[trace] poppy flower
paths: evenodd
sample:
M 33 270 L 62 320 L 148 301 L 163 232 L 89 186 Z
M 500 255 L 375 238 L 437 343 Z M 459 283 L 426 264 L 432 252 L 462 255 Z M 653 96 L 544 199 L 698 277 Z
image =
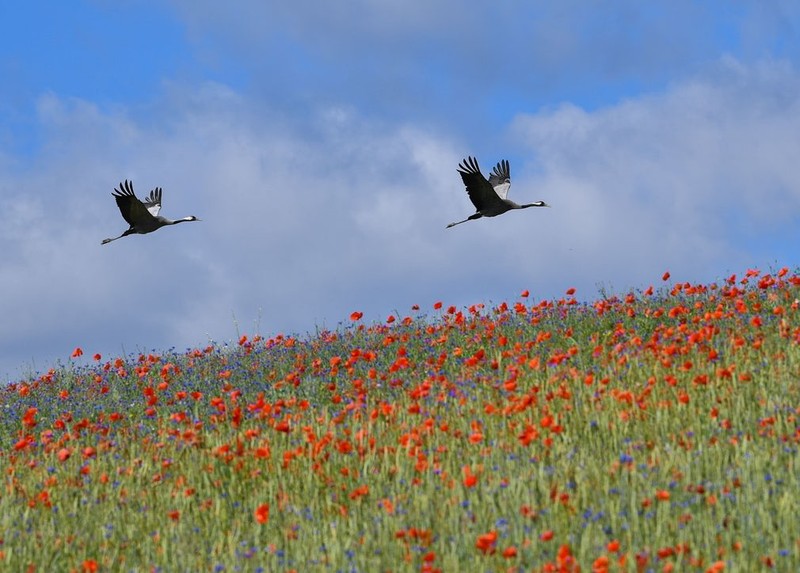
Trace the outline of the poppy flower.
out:
M 477 476 L 473 474 L 469 466 L 465 465 L 463 468 L 463 483 L 465 487 L 470 488 L 474 487 L 477 484 L 478 480 Z
M 261 505 L 255 510 L 254 515 L 256 521 L 260 524 L 264 524 L 268 521 L 269 517 L 269 504 L 266 503 Z
M 478 550 L 485 555 L 487 555 L 495 553 L 496 547 L 495 548 L 498 535 L 494 530 L 478 536 L 475 545 Z
M 350 499 L 357 499 L 368 494 L 369 492 L 369 488 L 366 484 L 359 487 L 352 491 L 349 495 Z
M 394 514 L 395 508 L 394 504 L 390 498 L 386 498 L 381 500 L 380 504 L 386 513 L 390 515 Z

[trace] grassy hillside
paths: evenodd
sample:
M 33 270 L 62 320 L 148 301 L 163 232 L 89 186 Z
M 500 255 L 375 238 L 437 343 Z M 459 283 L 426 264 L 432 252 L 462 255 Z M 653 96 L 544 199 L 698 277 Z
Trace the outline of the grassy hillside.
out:
M 349 327 L 303 339 L 286 336 L 242 338 L 236 348 L 209 347 L 182 354 L 145 355 L 134 358 L 83 357 L 36 380 L 20 382 L 0 393 L 3 485 L 0 495 L 0 562 L 7 571 L 67 571 L 578 571 L 800 571 L 800 382 L 800 278 L 783 270 L 770 276 L 753 271 L 706 286 L 665 281 L 662 288 L 579 304 L 570 291 L 560 300 L 534 301 L 523 292 L 518 301 L 459 309 L 436 303 L 428 315 L 417 310 L 366 326 L 354 312 Z

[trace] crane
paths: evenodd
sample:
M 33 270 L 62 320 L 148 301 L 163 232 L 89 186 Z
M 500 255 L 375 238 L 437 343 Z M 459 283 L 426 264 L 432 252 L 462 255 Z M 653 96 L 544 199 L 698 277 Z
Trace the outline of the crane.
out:
M 464 220 L 448 224 L 447 228 L 472 220 L 478 219 L 482 217 L 492 217 L 500 215 L 514 209 L 522 209 L 532 207 L 551 207 L 543 201 L 520 205 L 506 198 L 511 185 L 509 161 L 505 160 L 500 161 L 494 168 L 488 180 L 482 174 L 475 158 L 469 156 L 459 164 L 458 170 L 466 187 L 467 194 L 476 208 L 476 213 Z
M 117 237 L 104 239 L 101 244 L 106 244 L 131 234 L 145 234 L 155 231 L 164 226 L 193 221 L 200 221 L 196 216 L 189 216 L 174 221 L 158 215 L 161 208 L 162 189 L 158 186 L 147 195 L 144 202 L 138 199 L 134 193 L 132 182 L 125 181 L 119 184 L 120 190 L 115 188 L 113 195 L 123 217 L 131 227 Z

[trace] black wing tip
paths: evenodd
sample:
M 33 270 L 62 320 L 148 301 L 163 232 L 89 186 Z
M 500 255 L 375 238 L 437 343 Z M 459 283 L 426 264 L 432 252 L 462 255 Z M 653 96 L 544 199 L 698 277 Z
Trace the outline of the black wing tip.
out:
M 152 189 L 149 194 L 146 198 L 146 206 L 148 207 L 156 205 L 161 205 L 162 197 L 162 192 L 161 194 L 162 189 L 159 187 Z
M 461 173 L 480 173 L 480 168 L 477 159 L 472 156 L 468 156 L 460 162 L 458 166 L 458 171 Z M 510 162 L 506 159 L 501 159 L 493 169 L 494 175 L 505 178 L 506 177 L 510 177 Z
M 480 173 L 480 169 L 476 158 L 472 156 L 468 156 L 459 163 L 458 170 L 459 173 Z
M 130 183 L 126 178 L 124 182 L 120 182 L 119 189 L 115 188 L 112 194 L 117 197 L 128 196 L 135 196 L 133 189 L 133 184 L 131 179 Z
M 510 178 L 510 165 L 507 159 L 502 159 L 496 165 L 493 170 L 493 175 L 503 178 Z

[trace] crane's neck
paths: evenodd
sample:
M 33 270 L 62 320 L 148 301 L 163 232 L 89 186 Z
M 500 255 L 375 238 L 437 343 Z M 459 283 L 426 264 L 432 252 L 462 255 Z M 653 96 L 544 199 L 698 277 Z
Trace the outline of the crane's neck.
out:
M 172 225 L 184 222 L 195 221 L 200 220 L 194 216 L 189 216 L 180 219 L 174 220 L 169 219 L 162 217 L 158 217 L 160 221 L 161 221 L 163 225 Z

